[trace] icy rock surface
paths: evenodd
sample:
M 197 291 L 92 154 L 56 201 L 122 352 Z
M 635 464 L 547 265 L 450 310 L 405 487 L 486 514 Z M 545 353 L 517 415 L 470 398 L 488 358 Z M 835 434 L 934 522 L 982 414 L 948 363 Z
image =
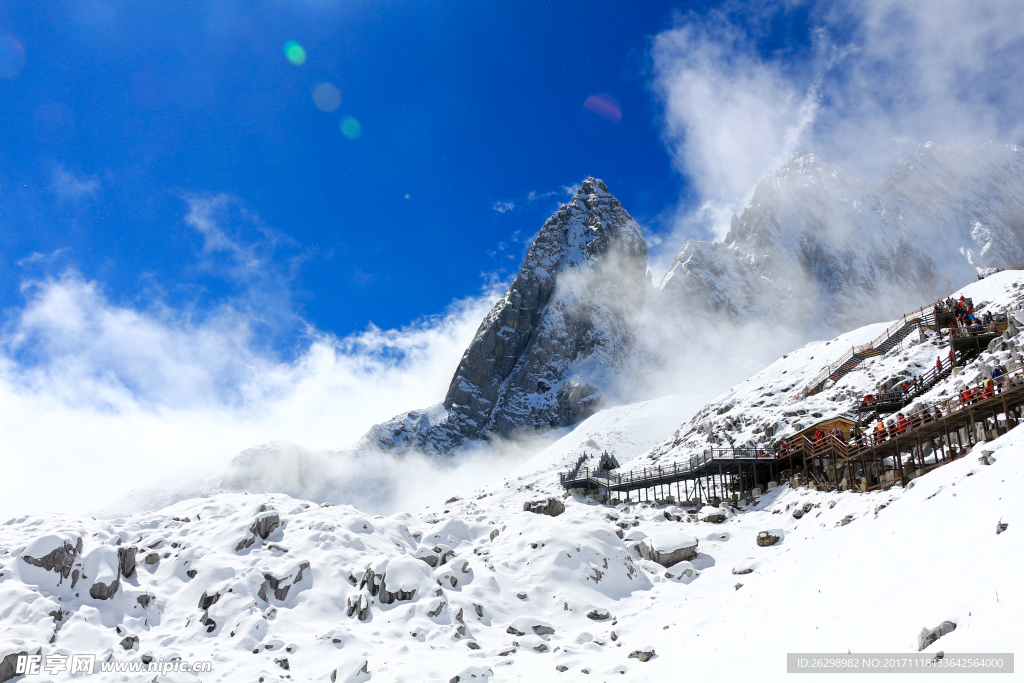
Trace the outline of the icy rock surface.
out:
M 947 293 L 957 284 L 972 280 L 979 269 L 1024 265 L 1024 155 L 1016 145 L 942 148 L 929 143 L 907 153 L 888 177 L 864 184 L 812 154 L 796 153 L 785 166 L 759 183 L 747 208 L 732 220 L 730 231 L 721 244 L 688 240 L 664 277 L 660 292 L 675 308 L 699 313 L 720 312 L 739 319 L 767 318 L 792 325 L 818 321 L 838 331 L 896 315 Z

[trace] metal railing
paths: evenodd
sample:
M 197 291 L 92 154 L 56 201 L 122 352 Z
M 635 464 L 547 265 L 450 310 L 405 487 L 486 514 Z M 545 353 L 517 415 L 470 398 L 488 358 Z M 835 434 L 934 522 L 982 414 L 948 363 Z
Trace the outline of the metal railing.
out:
M 816 439 L 801 436 L 781 441 L 778 445 L 762 448 L 717 448 L 707 449 L 683 462 L 677 461 L 667 465 L 618 473 L 579 468 L 580 460 L 576 468 L 559 474 L 560 483 L 591 482 L 610 489 L 643 488 L 668 479 L 679 480 L 713 462 L 744 460 L 772 462 L 801 455 L 805 458 L 833 454 L 839 460 L 845 460 L 913 432 L 920 428 L 970 409 L 979 402 L 1012 390 L 1024 389 L 1024 372 L 1020 371 L 988 381 L 988 386 L 983 380 L 967 386 L 956 396 L 936 402 L 900 418 L 889 420 L 892 424 L 850 439 L 844 439 L 830 433 Z
M 904 315 L 898 320 L 889 326 L 876 338 L 866 344 L 852 346 L 850 350 L 834 362 L 830 364 L 810 381 L 798 395 L 804 397 L 817 393 L 820 387 L 835 374 L 845 369 L 851 369 L 864 361 L 863 354 L 887 345 L 888 340 L 896 337 L 900 340 L 906 337 L 915 326 L 934 322 L 934 303 Z M 932 309 L 931 314 L 925 312 Z M 847 374 L 843 372 L 840 376 Z

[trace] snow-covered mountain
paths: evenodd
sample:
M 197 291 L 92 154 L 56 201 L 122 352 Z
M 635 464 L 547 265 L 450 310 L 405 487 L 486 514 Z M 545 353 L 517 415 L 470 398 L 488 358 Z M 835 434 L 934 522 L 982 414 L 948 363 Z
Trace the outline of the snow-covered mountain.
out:
M 928 302 L 975 278 L 979 269 L 1024 265 L 1024 156 L 1018 146 L 987 144 L 979 148 L 923 146 L 908 152 L 888 177 L 864 184 L 812 154 L 796 154 L 783 168 L 758 183 L 748 208 L 732 219 L 731 229 L 721 244 L 688 240 L 662 280 L 659 288 L 676 309 L 700 313 L 723 312 L 736 319 L 762 318 L 837 332 L 886 318 Z
M 467 441 L 496 436 L 503 437 L 573 424 L 595 411 L 601 402 L 603 389 L 636 359 L 636 318 L 643 309 L 646 283 L 647 249 L 641 229 L 601 180 L 586 179 L 571 202 L 563 205 L 540 229 L 515 280 L 483 321 L 456 370 L 443 403 L 430 408 L 408 412 L 371 429 L 356 447 L 357 451 L 373 448 L 400 453 L 412 449 L 429 453 L 447 453 Z
M 785 484 L 738 506 L 689 511 L 674 505 L 635 504 L 603 505 L 576 494 L 564 496 L 557 477 L 582 455 L 610 449 L 628 470 L 706 447 L 701 424 L 755 441 L 768 423 L 784 434 L 808 413 L 838 411 L 875 380 L 931 360 L 936 351 L 930 337 L 876 359 L 812 399 L 791 400 L 796 389 L 845 345 L 876 334 L 876 326 L 797 350 L 714 401 L 673 436 L 670 431 L 697 406 L 687 399 L 667 398 L 599 411 L 509 476 L 417 511 L 383 516 L 271 494 L 224 493 L 175 503 L 160 511 L 112 519 L 43 514 L 22 516 L 0 525 L 0 683 L 13 677 L 18 655 L 35 655 L 53 671 L 18 680 L 79 680 L 67 671 L 73 654 L 95 654 L 95 681 L 261 681 L 560 681 L 592 676 L 627 681 L 673 680 L 683 668 L 696 680 L 784 679 L 786 652 L 919 653 L 921 632 L 949 622 L 939 641 L 924 645 L 924 656 L 945 652 L 1013 652 L 1020 638 L 1022 544 L 1016 541 L 1024 515 L 1024 430 L 1016 428 L 974 452 L 914 479 L 914 486 L 867 493 L 796 490 Z M 1024 272 L 994 274 L 961 290 L 993 310 L 1012 309 L 1024 300 Z M 1024 346 L 1024 333 L 1017 332 L 932 389 L 933 397 L 946 396 Z M 116 670 L 117 666 L 210 662 L 207 673 Z M 653 559 L 644 549 L 687 550 L 687 560 Z M 757 543 L 763 530 L 779 539 L 771 546 Z
M 1017 147 L 986 144 L 979 148 L 922 146 L 907 153 L 889 177 L 864 184 L 811 154 L 799 154 L 757 186 L 749 207 L 734 219 L 724 243 L 687 241 L 657 288 L 645 282 L 647 252 L 641 229 L 599 179 L 587 179 L 571 203 L 562 206 L 541 228 L 516 279 L 483 322 L 455 372 L 443 403 L 403 414 L 372 428 L 353 450 L 368 451 L 446 453 L 473 440 L 512 436 L 575 424 L 612 396 L 624 377 L 632 379 L 633 400 L 659 395 L 658 374 L 674 378 L 682 371 L 695 381 L 707 368 L 696 368 L 702 355 L 716 358 L 723 342 L 745 339 L 764 345 L 766 330 L 787 345 L 885 319 L 929 302 L 974 279 L 979 270 L 1024 265 L 1024 157 Z

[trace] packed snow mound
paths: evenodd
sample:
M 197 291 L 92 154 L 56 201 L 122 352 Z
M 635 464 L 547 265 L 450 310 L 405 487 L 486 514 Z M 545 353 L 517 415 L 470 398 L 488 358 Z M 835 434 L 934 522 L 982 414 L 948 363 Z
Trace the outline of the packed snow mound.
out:
M 944 148 L 928 143 L 908 152 L 888 177 L 864 184 L 812 154 L 796 153 L 785 166 L 759 183 L 746 210 L 734 219 L 723 243 L 687 242 L 661 282 L 661 293 L 677 307 L 696 312 L 722 312 L 733 318 L 759 317 L 839 331 L 892 316 L 946 293 L 984 269 L 1024 265 L 1024 157 L 1018 146 L 987 144 L 975 149 L 956 145 Z
M 355 448 L 403 452 L 412 449 L 429 453 L 447 453 L 464 442 L 490 436 L 509 437 L 518 433 L 568 426 L 595 412 L 602 402 L 602 390 L 635 359 L 635 316 L 642 310 L 646 287 L 647 249 L 641 229 L 601 180 L 587 178 L 571 202 L 564 205 L 541 227 L 516 278 L 482 323 L 457 368 L 443 403 L 428 410 L 408 412 L 372 429 Z
M 869 359 L 816 395 L 800 398 L 800 393 L 816 375 L 854 346 L 868 343 L 892 323 L 880 323 L 863 327 L 828 341 L 812 342 L 786 355 L 709 403 L 675 431 L 672 436 L 624 467 L 637 467 L 649 462 L 683 462 L 709 448 L 736 447 L 767 448 L 819 422 L 839 416 L 855 417 L 857 406 L 866 394 L 876 394 L 934 368 L 938 359 L 946 357 L 949 351 L 934 332 L 913 333 L 886 354 Z M 906 409 L 913 411 L 917 405 L 953 395 L 957 387 L 984 376 L 991 377 L 991 371 L 999 362 L 1011 371 L 1021 366 L 1024 338 L 1022 324 L 980 356 L 969 363 L 960 374 L 942 381 Z M 1000 272 L 962 288 L 952 296 L 973 298 L 977 309 L 996 313 L 1019 311 L 1024 304 L 1024 270 Z

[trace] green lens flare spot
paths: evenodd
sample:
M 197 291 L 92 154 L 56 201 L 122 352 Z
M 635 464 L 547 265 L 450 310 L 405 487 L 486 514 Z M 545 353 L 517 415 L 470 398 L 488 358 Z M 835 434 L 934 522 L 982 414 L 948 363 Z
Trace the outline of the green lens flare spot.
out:
M 351 116 L 347 116 L 342 118 L 339 125 L 342 133 L 347 138 L 353 140 L 360 138 L 362 134 L 362 127 L 358 120 Z
M 284 53 L 286 57 L 292 64 L 297 66 L 303 64 L 307 58 L 306 52 L 302 46 L 296 41 L 292 40 L 287 40 L 284 45 Z

